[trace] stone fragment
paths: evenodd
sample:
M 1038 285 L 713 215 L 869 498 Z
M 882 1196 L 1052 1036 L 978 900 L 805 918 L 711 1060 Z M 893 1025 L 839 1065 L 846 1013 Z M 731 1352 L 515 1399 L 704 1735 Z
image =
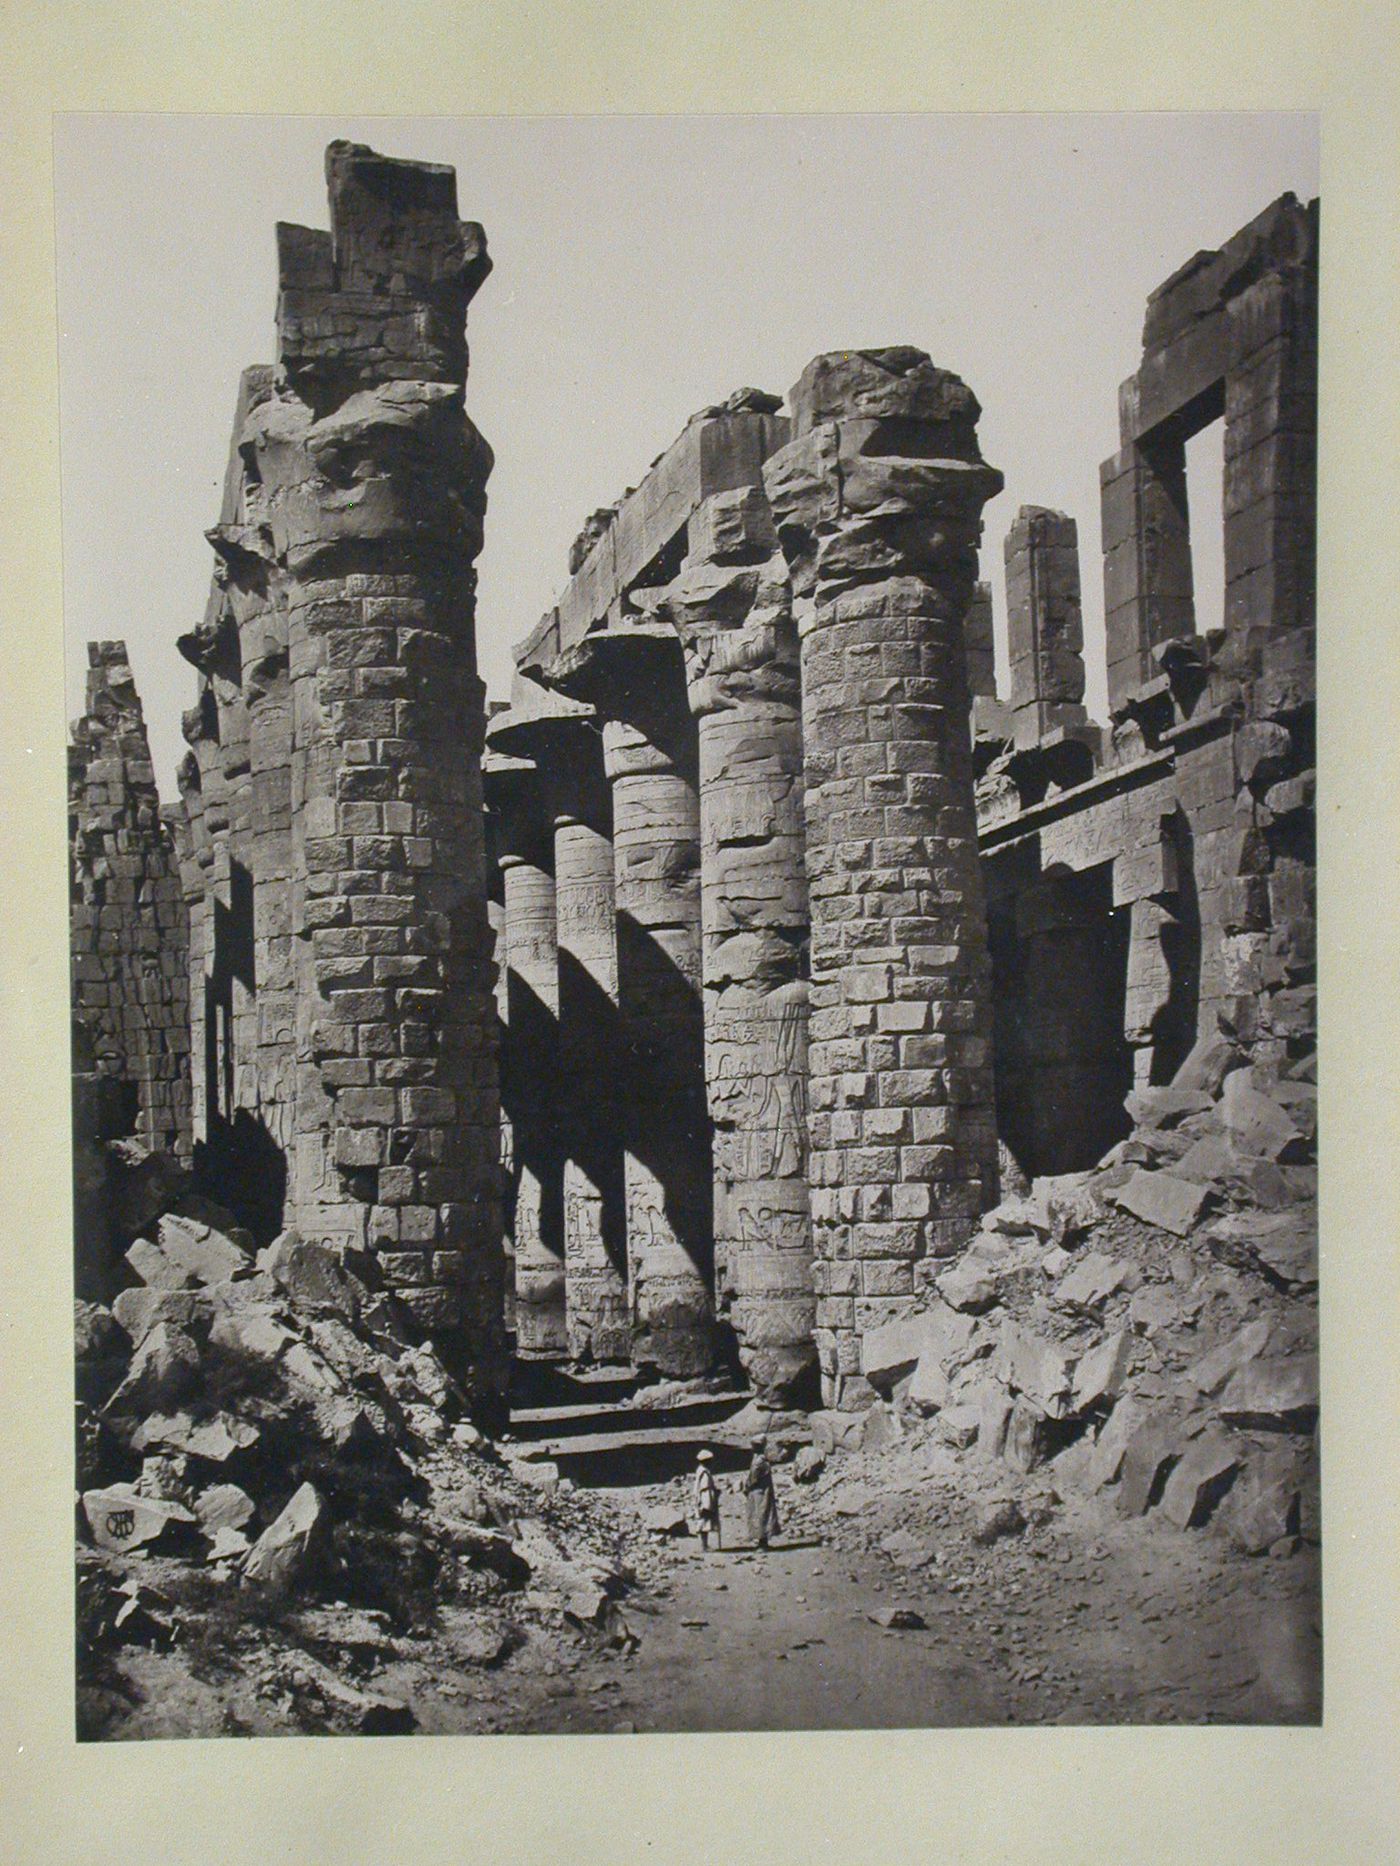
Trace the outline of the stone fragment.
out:
M 1206 1135 L 1195 1141 L 1177 1161 L 1172 1169 L 1176 1176 L 1203 1186 L 1223 1183 L 1238 1166 L 1239 1155 L 1229 1140 L 1220 1135 Z
M 1058 1419 L 1069 1418 L 1073 1405 L 1074 1377 L 1074 1355 L 1061 1346 L 1016 1323 L 1008 1322 L 1002 1328 L 993 1364 L 993 1372 L 1008 1387 L 1027 1398 L 1048 1417 Z
M 1162 1493 L 1161 1508 L 1164 1514 L 1180 1528 L 1198 1527 L 1205 1523 L 1234 1480 L 1241 1462 L 1238 1450 L 1220 1435 L 1207 1432 L 1193 1441 L 1172 1469 Z
M 172 1323 L 187 1331 L 206 1312 L 207 1300 L 200 1292 L 191 1290 L 169 1290 L 143 1286 L 124 1289 L 114 1298 L 111 1313 L 135 1345 L 139 1345 L 154 1326 L 163 1322 Z
M 934 1551 L 929 1547 L 926 1539 L 907 1529 L 898 1529 L 883 1538 L 880 1544 L 881 1549 L 895 1565 L 908 1570 L 915 1570 L 926 1566 L 935 1559 Z
M 1206 1236 L 1213 1255 L 1240 1269 L 1263 1269 L 1285 1285 L 1302 1289 L 1315 1288 L 1318 1280 L 1317 1251 L 1317 1225 L 1315 1208 L 1295 1209 L 1274 1213 L 1245 1211 L 1226 1214 L 1207 1226 Z
M 972 1541 L 979 1546 L 989 1546 L 1000 1539 L 1020 1534 L 1027 1526 L 1023 1511 L 1015 1499 L 1001 1499 L 989 1503 L 978 1511 L 971 1535 Z
M 1218 1394 L 1242 1367 L 1263 1353 L 1268 1344 L 1273 1326 L 1267 1318 L 1256 1318 L 1232 1336 L 1220 1342 L 1192 1363 L 1187 1372 L 1187 1377 L 1200 1392 L 1209 1395 Z
M 649 1533 L 664 1538 L 676 1537 L 686 1534 L 689 1526 L 686 1511 L 682 1508 L 672 1504 L 661 1504 L 649 1508 L 643 1515 L 643 1524 Z
M 1242 1152 L 1277 1161 L 1296 1150 L 1304 1140 L 1303 1131 L 1284 1107 L 1277 1101 L 1259 1091 L 1253 1084 L 1254 1071 L 1241 1069 L 1227 1077 L 1219 1107 L 1226 1129 Z
M 380 1736 L 410 1734 L 417 1728 L 417 1720 L 409 1704 L 403 1700 L 355 1686 L 309 1654 L 298 1651 L 285 1656 L 280 1670 L 281 1676 L 294 1692 L 310 1694 L 322 1702 L 339 1720 L 345 1721 L 353 1735 Z M 252 1557 L 243 1569 L 246 1577 Z
M 94 1540 L 100 1547 L 119 1552 L 137 1547 L 146 1548 L 173 1543 L 178 1546 L 180 1529 L 194 1526 L 197 1519 L 192 1511 L 177 1502 L 143 1495 L 134 1485 L 119 1484 L 85 1493 L 82 1499 L 84 1513 Z
M 327 1507 L 312 1483 L 303 1483 L 254 1545 L 244 1565 L 244 1579 L 282 1588 L 291 1587 L 307 1577 L 323 1555 L 329 1529 Z
M 150 1330 L 133 1353 L 127 1376 L 108 1401 L 105 1410 L 108 1417 L 142 1416 L 155 1410 L 173 1408 L 198 1385 L 201 1369 L 199 1353 L 189 1335 L 172 1323 L 160 1323 Z
M 283 1232 L 258 1258 L 258 1267 L 270 1273 L 298 1309 L 307 1312 L 330 1311 L 353 1323 L 357 1319 L 362 1286 L 337 1260 L 334 1254 L 324 1245 L 304 1239 L 293 1229 Z
M 1138 1167 L 1124 1185 L 1107 1195 L 1121 1207 L 1147 1223 L 1180 1236 L 1186 1235 L 1197 1223 L 1209 1197 L 1206 1187 L 1164 1171 L 1148 1172 Z
M 862 1413 L 859 1446 L 861 1452 L 872 1453 L 882 1451 L 897 1442 L 903 1436 L 897 1412 L 887 1404 L 878 1401 Z
M 982 1419 L 981 1408 L 968 1402 L 942 1408 L 937 1417 L 936 1430 L 940 1439 L 956 1448 L 965 1449 L 977 1442 Z
M 992 1306 L 999 1298 L 998 1284 L 993 1277 L 965 1260 L 936 1281 L 937 1290 L 943 1301 L 956 1311 L 973 1314 L 981 1313 Z
M 158 1222 L 158 1246 L 167 1261 L 183 1271 L 191 1285 L 204 1286 L 226 1282 L 252 1267 L 253 1238 L 234 1223 L 228 1214 L 195 1198 L 186 1198 L 177 1209 L 164 1214 Z
M 1080 1415 L 1117 1398 L 1126 1375 L 1131 1353 L 1131 1337 L 1127 1330 L 1116 1330 L 1078 1359 L 1073 1373 L 1072 1408 L 1074 1415 Z
M 255 1512 L 254 1500 L 237 1484 L 221 1483 L 210 1486 L 197 1494 L 191 1506 L 205 1535 L 216 1535 L 220 1530 L 243 1531 L 251 1521 Z
M 1203 1090 L 1173 1086 L 1140 1088 L 1129 1093 L 1123 1105 L 1136 1126 L 1142 1128 L 1172 1128 L 1189 1116 L 1210 1109 L 1213 1097 Z
M 1279 1542 L 1298 1534 L 1301 1511 L 1301 1485 L 1294 1461 L 1278 1462 L 1267 1459 L 1260 1468 L 1248 1470 L 1235 1486 L 1221 1512 L 1221 1521 L 1232 1544 L 1247 1556 L 1262 1555 Z
M 176 1452 L 160 1451 L 144 1457 L 136 1488 L 141 1495 L 157 1500 L 172 1502 L 188 1507 L 191 1502 L 191 1489 L 188 1479 L 188 1462 L 184 1456 Z
M 151 1413 L 138 1428 L 132 1438 L 132 1447 L 138 1451 L 157 1446 L 209 1462 L 224 1463 L 231 1456 L 256 1444 L 260 1436 L 258 1427 L 220 1410 L 197 1421 L 187 1412 L 171 1414 Z
M 892 1606 L 878 1609 L 869 1616 L 873 1623 L 887 1630 L 926 1630 L 927 1622 L 917 1610 L 908 1607 Z
M 792 1469 L 794 1481 L 801 1484 L 810 1484 L 816 1482 L 826 1468 L 827 1459 L 825 1453 L 814 1444 L 801 1447 L 794 1458 Z
M 1085 1474 L 1084 1485 L 1091 1495 L 1119 1477 L 1127 1445 L 1147 1420 L 1147 1409 L 1129 1396 L 1117 1401 L 1097 1437 Z
M 1159 1500 L 1169 1473 L 1179 1456 L 1179 1435 L 1170 1423 L 1149 1417 L 1128 1440 L 1123 1450 L 1120 1469 L 1120 1483 L 1116 1501 L 1118 1512 L 1125 1517 L 1142 1515 Z
M 1314 1354 L 1299 1353 L 1251 1359 L 1234 1373 L 1219 1399 L 1219 1415 L 1232 1424 L 1266 1430 L 1310 1431 L 1316 1423 L 1319 1404 L 1318 1363 Z
M 1131 1281 L 1136 1274 L 1132 1265 L 1098 1252 L 1089 1252 L 1073 1260 L 1073 1266 L 1054 1288 L 1053 1299 L 1058 1306 L 1095 1313 L 1101 1309 L 1106 1301 Z
M 234 1353 L 262 1361 L 273 1362 L 297 1339 L 292 1331 L 262 1309 L 223 1311 L 215 1315 L 210 1331 L 210 1341 Z
M 148 1287 L 155 1290 L 176 1291 L 190 1289 L 196 1280 L 190 1271 L 167 1255 L 158 1245 L 144 1238 L 138 1238 L 126 1253 L 126 1263 L 135 1275 Z
M 1104 1215 L 1102 1206 L 1086 1172 L 1037 1177 L 1033 1185 L 1030 1209 L 1036 1229 L 1054 1245 L 1068 1246 L 1091 1231 Z
M 926 1352 L 945 1365 L 967 1345 L 976 1326 L 972 1317 L 958 1314 L 941 1303 L 931 1308 L 868 1331 L 861 1342 L 861 1370 L 866 1380 L 879 1392 L 888 1394 L 898 1380 L 914 1370 Z
M 252 1546 L 246 1531 L 224 1525 L 213 1530 L 206 1552 L 206 1561 L 210 1566 L 240 1562 Z
M 906 1404 L 913 1410 L 925 1416 L 938 1412 L 946 1403 L 950 1389 L 948 1377 L 938 1356 L 927 1351 L 919 1360 L 904 1395 Z
M 1197 1041 L 1177 1071 L 1170 1086 L 1178 1091 L 1198 1091 L 1213 1099 L 1217 1097 L 1230 1070 L 1240 1065 L 1243 1059 L 1238 1047 L 1218 1033 L 1208 1033 Z
M 1036 1407 L 1018 1398 L 1013 1405 L 1007 1425 L 1001 1454 L 1005 1462 L 1022 1473 L 1028 1473 L 1043 1463 L 1051 1448 L 1046 1418 Z
M 1170 1330 L 1179 1326 L 1182 1318 L 1180 1301 L 1172 1290 L 1161 1285 L 1150 1285 L 1139 1290 L 1133 1295 L 1129 1307 L 1129 1320 L 1134 1331 L 1139 1334 L 1150 1337 L 1164 1330 Z

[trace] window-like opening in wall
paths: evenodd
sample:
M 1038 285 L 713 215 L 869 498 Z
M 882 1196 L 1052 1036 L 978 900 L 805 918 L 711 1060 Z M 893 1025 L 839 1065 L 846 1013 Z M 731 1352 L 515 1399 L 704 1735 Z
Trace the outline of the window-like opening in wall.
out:
M 1224 625 L 1224 417 L 1211 421 L 1185 440 L 1185 470 L 1193 594 L 1195 631 L 1199 636 Z

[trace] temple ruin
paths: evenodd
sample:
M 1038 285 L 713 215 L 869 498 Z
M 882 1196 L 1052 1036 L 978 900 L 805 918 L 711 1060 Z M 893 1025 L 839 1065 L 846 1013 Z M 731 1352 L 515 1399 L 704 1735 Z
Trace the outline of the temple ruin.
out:
M 459 220 L 453 171 L 336 142 L 327 153 L 331 231 L 278 227 L 277 364 L 249 369 L 240 384 L 207 613 L 178 644 L 198 673 L 177 805 L 160 812 L 130 672 L 117 644 L 97 644 L 70 770 L 79 1129 L 185 1155 L 262 1244 L 288 1229 L 367 1262 L 485 1406 L 501 1401 L 510 1355 L 619 1365 L 682 1381 L 726 1370 L 767 1409 L 868 1407 L 866 1338 L 910 1312 L 1015 1174 L 1058 1175 L 1092 1166 L 1133 1128 L 1128 1098 L 1171 1083 L 1200 1042 L 1223 1032 L 1258 1071 L 1279 1073 L 1315 1045 L 1314 656 L 1317 208 L 1285 196 L 1150 297 L 1140 367 L 1119 393 L 1120 450 L 1101 469 L 1109 718 L 1086 711 L 1081 557 L 1075 517 L 1023 503 L 1005 543 L 1009 665 L 996 666 L 981 516 L 1004 476 L 981 456 L 974 389 L 915 347 L 820 355 L 786 398 L 746 388 L 695 415 L 634 489 L 587 521 L 556 603 L 516 650 L 513 689 L 489 707 L 474 655 L 475 587 L 492 453 L 467 416 L 466 309 L 491 268 L 481 227 Z M 1190 544 L 1206 524 L 1224 525 L 1224 626 L 1197 629 Z M 1186 443 L 1224 422 L 1224 512 L 1188 510 Z M 83 1254 L 100 1253 L 100 1198 L 79 1203 Z M 122 1085 L 123 1110 L 98 1112 L 97 1077 Z

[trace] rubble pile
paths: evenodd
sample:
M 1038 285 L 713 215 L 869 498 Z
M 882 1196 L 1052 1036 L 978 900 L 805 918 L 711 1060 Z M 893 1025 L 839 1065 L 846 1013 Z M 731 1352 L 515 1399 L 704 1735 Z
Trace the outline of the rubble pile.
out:
M 137 1162 L 127 1142 L 124 1165 L 134 1184 L 163 1188 L 170 1202 L 157 1214 L 149 1197 L 124 1264 L 132 1280 L 107 1306 L 76 1304 L 80 1726 L 85 1735 L 119 1734 L 134 1686 L 119 1661 L 137 1651 L 182 1654 L 197 1677 L 244 1676 L 269 1713 L 264 1727 L 385 1733 L 416 1728 L 413 1706 L 366 1683 L 392 1657 L 445 1645 L 454 1667 L 497 1664 L 538 1631 L 626 1647 L 637 1639 L 617 1605 L 637 1579 L 627 1541 L 642 1537 L 547 1473 L 508 1459 L 471 1421 L 464 1396 L 439 1354 L 374 1274 L 373 1257 L 338 1254 L 287 1231 L 259 1253 L 251 1236 L 158 1158 Z
M 1135 1129 L 1091 1171 L 1036 1180 L 991 1211 L 960 1258 L 921 1265 L 925 1287 L 907 1315 L 864 1337 L 862 1372 L 878 1397 L 864 1413 L 814 1415 L 812 1444 L 793 1469 L 819 1499 L 836 1483 L 849 1505 L 849 1465 L 843 1460 L 821 1475 L 835 1451 L 876 1453 L 902 1442 L 946 1450 L 971 1498 L 996 1490 L 1097 1500 L 1117 1513 L 1193 1531 L 1210 1525 L 1243 1554 L 1288 1553 L 1318 1538 L 1317 1192 L 1315 1056 L 1253 1064 L 1225 1035 L 1199 1042 L 1170 1085 L 1137 1090 L 1126 1101 Z

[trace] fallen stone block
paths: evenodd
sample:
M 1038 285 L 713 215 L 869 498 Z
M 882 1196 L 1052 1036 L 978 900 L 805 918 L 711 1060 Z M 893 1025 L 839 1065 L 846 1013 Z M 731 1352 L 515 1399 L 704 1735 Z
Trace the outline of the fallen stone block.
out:
M 84 1493 L 82 1507 L 94 1540 L 101 1548 L 121 1552 L 132 1548 L 174 1545 L 178 1547 L 185 1538 L 178 1532 L 195 1528 L 197 1520 L 193 1512 L 181 1504 L 164 1499 L 145 1496 L 132 1484 L 120 1484 Z
M 1175 1126 L 1192 1114 L 1203 1112 L 1211 1107 L 1213 1097 L 1205 1091 L 1191 1088 L 1158 1086 L 1132 1090 L 1125 1098 L 1124 1106 L 1135 1127 L 1149 1129 Z
M 323 1556 L 329 1532 L 329 1514 L 322 1498 L 311 1483 L 303 1483 L 254 1545 L 244 1565 L 244 1579 L 281 1587 L 291 1587 L 308 1577 Z
M 357 1320 L 361 1301 L 368 1293 L 359 1279 L 351 1274 L 325 1245 L 302 1239 L 296 1231 L 285 1231 L 257 1257 L 257 1267 L 273 1276 L 297 1309 L 309 1312 L 322 1311 L 333 1312 L 352 1324 Z
M 1137 1167 L 1126 1183 L 1107 1194 L 1112 1201 L 1144 1222 L 1183 1237 L 1195 1227 L 1207 1202 L 1208 1190 L 1204 1186 L 1164 1171 L 1148 1171 Z
M 1248 1556 L 1264 1555 L 1270 1548 L 1299 1534 L 1302 1499 L 1301 1469 L 1299 1460 L 1289 1457 L 1282 1460 L 1266 1459 L 1261 1466 L 1247 1471 L 1237 1483 L 1220 1511 L 1220 1521 L 1233 1545 Z
M 189 1197 L 158 1220 L 157 1245 L 166 1259 L 184 1271 L 193 1286 L 207 1286 L 227 1282 L 252 1268 L 254 1241 L 226 1212 Z
M 1055 1245 L 1068 1246 L 1092 1230 L 1105 1213 L 1087 1172 L 1038 1177 L 1033 1183 L 1031 1208 L 1037 1232 Z
M 79 1400 L 92 1407 L 102 1407 L 127 1372 L 131 1347 L 129 1339 L 110 1311 L 98 1305 L 79 1301 L 75 1305 L 75 1360 L 76 1392 Z
M 1005 1463 L 1026 1475 L 1045 1461 L 1050 1449 L 1048 1422 L 1042 1413 L 1023 1399 L 1018 1399 L 1013 1405 L 1007 1424 L 1002 1453 Z
M 1239 1048 L 1221 1035 L 1212 1033 L 1199 1038 L 1177 1071 L 1171 1086 L 1178 1090 L 1202 1092 L 1212 1100 L 1218 1097 L 1227 1075 L 1242 1064 L 1243 1058 Z
M 1232 1424 L 1260 1429 L 1305 1432 L 1315 1427 L 1319 1406 L 1318 1364 L 1316 1355 L 1306 1353 L 1253 1359 L 1238 1369 L 1226 1386 L 1219 1400 L 1220 1416 Z
M 1205 1135 L 1194 1141 L 1186 1153 L 1179 1158 L 1173 1169 L 1176 1176 L 1203 1185 L 1224 1184 L 1239 1163 L 1239 1155 L 1229 1139 L 1222 1135 Z
M 1241 1464 L 1240 1453 L 1221 1436 L 1205 1433 L 1191 1443 L 1170 1472 L 1162 1492 L 1161 1507 L 1164 1514 L 1180 1528 L 1198 1527 L 1205 1523 L 1234 1480 Z
M 945 1364 L 968 1344 L 975 1327 L 974 1318 L 957 1313 L 939 1302 L 929 1309 L 886 1324 L 866 1334 L 862 1342 L 862 1375 L 876 1391 L 887 1396 L 899 1379 L 912 1372 L 926 1352 L 932 1354 Z
M 877 1402 L 862 1413 L 859 1446 L 861 1451 L 868 1454 L 879 1452 L 898 1442 L 903 1435 L 897 1411 L 883 1402 Z
M 221 1526 L 212 1532 L 206 1553 L 206 1561 L 210 1566 L 241 1563 L 251 1547 L 250 1539 L 246 1531 L 228 1526 Z
M 179 1291 L 191 1288 L 196 1280 L 189 1271 L 171 1258 L 156 1244 L 144 1238 L 137 1238 L 127 1252 L 125 1260 L 131 1271 L 150 1289 L 168 1291 Z
M 1050 1341 L 1009 1320 L 1003 1326 L 993 1364 L 993 1373 L 1008 1387 L 1027 1398 L 1046 1416 L 1057 1419 L 1069 1418 L 1073 1408 L 1074 1372 L 1074 1354 L 1057 1343 Z
M 1022 1533 L 1026 1527 L 1026 1519 L 1018 1503 L 1013 1499 L 1001 1499 L 987 1504 L 978 1512 L 970 1538 L 977 1546 L 989 1546 L 998 1540 Z
M 936 1286 L 941 1299 L 956 1311 L 977 1315 L 989 1308 L 998 1300 L 999 1292 L 995 1278 L 964 1261 L 937 1280 Z
M 1080 1415 L 1117 1398 L 1126 1375 L 1131 1356 L 1131 1340 L 1128 1330 L 1116 1330 L 1078 1358 L 1074 1369 L 1071 1405 L 1073 1415 Z
M 252 1498 L 238 1485 L 229 1482 L 210 1486 L 196 1495 L 191 1506 L 205 1535 L 216 1535 L 220 1529 L 243 1531 L 255 1515 L 255 1505 Z
M 686 1511 L 677 1505 L 662 1504 L 649 1508 L 643 1515 L 643 1525 L 650 1534 L 663 1538 L 685 1536 L 689 1527 Z
M 221 1310 L 215 1315 L 210 1327 L 210 1341 L 233 1353 L 268 1362 L 275 1362 L 283 1352 L 297 1340 L 296 1334 L 262 1309 L 244 1310 Z
M 201 1292 L 190 1290 L 162 1290 L 142 1285 L 123 1290 L 113 1299 L 112 1314 L 135 1346 L 139 1346 L 151 1329 L 161 1323 L 170 1323 L 187 1331 L 210 1312 L 207 1298 Z
M 827 1461 L 825 1453 L 814 1444 L 801 1447 L 794 1458 L 792 1469 L 794 1481 L 801 1484 L 815 1483 L 825 1469 Z
M 509 1467 L 512 1475 L 532 1488 L 548 1494 L 558 1489 L 561 1475 L 557 1462 L 543 1459 L 533 1460 L 525 1459 L 511 1462 Z
M 160 1323 L 151 1329 L 134 1351 L 127 1375 L 103 1408 L 107 1417 L 143 1417 L 151 1412 L 172 1409 L 199 1384 L 201 1369 L 199 1352 L 189 1335 L 172 1323 Z
M 152 1413 L 137 1429 L 132 1438 L 133 1448 L 139 1451 L 157 1447 L 214 1463 L 223 1463 L 236 1453 L 256 1444 L 260 1436 L 259 1428 L 222 1411 L 196 1421 L 186 1411 L 172 1414 Z
M 908 1384 L 905 1394 L 905 1403 L 913 1410 L 924 1416 L 936 1413 L 946 1404 L 950 1390 L 948 1377 L 939 1359 L 935 1355 L 925 1354 L 920 1360 Z
M 1149 1418 L 1131 1437 L 1124 1448 L 1120 1469 L 1120 1481 L 1116 1501 L 1118 1512 L 1125 1517 L 1142 1515 L 1160 1499 L 1168 1476 L 1180 1454 L 1180 1434 L 1174 1427 Z
M 906 1529 L 898 1529 L 883 1538 L 880 1544 L 881 1550 L 898 1566 L 907 1570 L 916 1570 L 926 1566 L 936 1558 L 934 1552 L 929 1546 L 926 1539 Z
M 1187 1377 L 1200 1392 L 1211 1396 L 1220 1392 L 1238 1370 L 1264 1352 L 1271 1336 L 1271 1324 L 1267 1318 L 1257 1318 L 1247 1324 L 1236 1334 L 1220 1342 L 1192 1363 L 1187 1372 Z
M 936 1423 L 936 1432 L 940 1439 L 956 1448 L 964 1449 L 974 1444 L 978 1438 L 982 1416 L 981 1407 L 965 1403 L 946 1407 L 939 1412 Z
M 1180 1302 L 1173 1290 L 1161 1285 L 1149 1285 L 1137 1291 L 1132 1297 L 1129 1307 L 1129 1321 L 1134 1331 L 1149 1338 L 1164 1330 L 1171 1330 L 1180 1326 L 1183 1317 Z
M 1279 1102 L 1260 1092 L 1254 1085 L 1255 1071 L 1241 1068 L 1226 1079 L 1219 1107 L 1226 1128 L 1241 1152 L 1274 1161 L 1296 1152 L 1304 1142 L 1305 1134 Z
M 1012 1401 L 1002 1389 L 989 1382 L 982 1388 L 975 1401 L 969 1399 L 969 1404 L 975 1404 L 978 1414 L 978 1432 L 976 1441 L 979 1452 L 987 1458 L 999 1458 L 1003 1451 L 1012 1410 Z
M 190 1176 L 172 1153 L 148 1149 L 133 1137 L 110 1142 L 107 1151 L 112 1170 L 110 1179 L 114 1225 L 119 1235 L 130 1240 L 148 1229 L 189 1190 Z
M 1148 1413 L 1146 1407 L 1126 1396 L 1117 1401 L 1097 1437 L 1084 1475 L 1084 1487 L 1091 1495 L 1118 1479 L 1128 1443 L 1147 1421 Z
M 873 1623 L 887 1630 L 926 1630 L 927 1623 L 917 1610 L 907 1607 L 892 1606 L 879 1609 L 869 1616 Z
M 827 1457 L 836 1451 L 851 1451 L 858 1448 L 862 1416 L 858 1413 L 845 1413 L 834 1411 L 819 1411 L 812 1414 L 811 1425 L 814 1446 Z
M 1133 1266 L 1098 1252 L 1089 1252 L 1074 1260 L 1072 1268 L 1055 1287 L 1053 1299 L 1058 1306 L 1096 1313 L 1110 1297 L 1131 1283 L 1137 1274 Z
M 192 1506 L 192 1487 L 189 1481 L 188 1460 L 178 1453 L 159 1451 L 143 1458 L 141 1473 L 135 1487 L 141 1495 L 152 1499 L 174 1502 L 186 1507 Z
M 279 1671 L 292 1692 L 316 1696 L 336 1717 L 346 1721 L 354 1735 L 388 1735 L 411 1734 L 417 1727 L 415 1716 L 408 1702 L 358 1687 L 341 1678 L 327 1666 L 303 1651 L 284 1656 Z

